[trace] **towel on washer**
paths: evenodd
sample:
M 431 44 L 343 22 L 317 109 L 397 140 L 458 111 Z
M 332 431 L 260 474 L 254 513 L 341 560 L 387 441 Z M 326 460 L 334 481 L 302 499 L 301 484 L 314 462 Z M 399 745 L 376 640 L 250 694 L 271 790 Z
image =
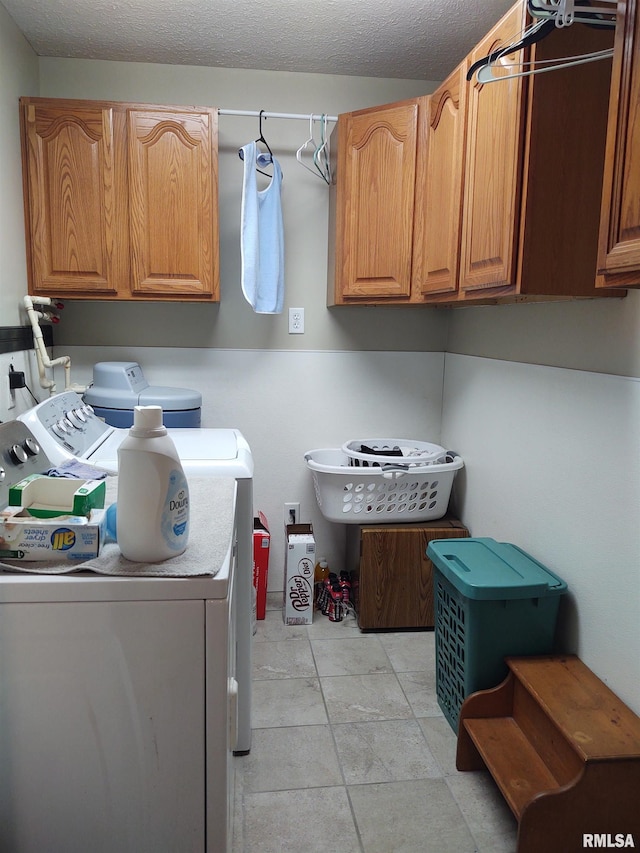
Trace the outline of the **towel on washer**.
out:
M 104 544 L 98 556 L 82 563 L 24 561 L 12 560 L 0 561 L 0 572 L 7 571 L 34 574 L 61 575 L 88 571 L 105 576 L 154 577 L 184 577 L 213 576 L 217 574 L 224 562 L 232 542 L 234 517 L 235 479 L 219 477 L 211 478 L 188 478 L 190 494 L 190 526 L 189 543 L 186 551 L 177 556 L 156 564 L 133 562 L 123 557 L 117 545 L 112 542 Z M 117 479 L 111 476 L 107 481 L 106 502 L 117 500 Z
M 284 299 L 284 241 L 281 199 L 282 171 L 276 159 L 259 152 L 255 141 L 243 146 L 244 173 L 241 212 L 241 244 L 242 274 L 241 278 L 243 294 L 256 313 L 278 314 L 282 312 Z M 257 187 L 256 168 L 271 163 L 273 166 L 273 175 L 267 188 L 259 191 Z
M 106 478 L 108 473 L 107 470 L 101 468 L 90 464 L 84 463 L 77 459 L 73 458 L 63 462 L 58 466 L 49 469 L 46 473 L 49 477 L 88 479 L 98 480 Z

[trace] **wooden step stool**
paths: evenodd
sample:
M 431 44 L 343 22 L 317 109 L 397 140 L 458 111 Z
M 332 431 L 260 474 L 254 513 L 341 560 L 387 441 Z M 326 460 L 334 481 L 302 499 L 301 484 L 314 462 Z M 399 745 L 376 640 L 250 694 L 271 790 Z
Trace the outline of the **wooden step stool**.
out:
M 577 656 L 507 657 L 509 673 L 504 683 L 493 689 L 476 692 L 464 701 L 460 714 L 456 763 L 458 770 L 488 769 L 518 821 L 518 853 L 571 853 L 594 847 L 640 847 L 640 720 Z

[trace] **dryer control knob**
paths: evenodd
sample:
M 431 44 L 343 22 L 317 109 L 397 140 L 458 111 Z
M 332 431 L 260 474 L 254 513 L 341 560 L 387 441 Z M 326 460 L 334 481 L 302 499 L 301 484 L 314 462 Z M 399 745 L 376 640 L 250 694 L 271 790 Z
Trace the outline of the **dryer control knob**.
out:
M 10 448 L 9 452 L 9 456 L 12 461 L 17 464 L 23 464 L 27 459 L 27 453 L 20 445 L 16 444 Z
M 26 453 L 28 457 L 34 457 L 39 454 L 41 449 L 38 443 L 32 438 L 26 438 L 22 444 L 22 446 Z

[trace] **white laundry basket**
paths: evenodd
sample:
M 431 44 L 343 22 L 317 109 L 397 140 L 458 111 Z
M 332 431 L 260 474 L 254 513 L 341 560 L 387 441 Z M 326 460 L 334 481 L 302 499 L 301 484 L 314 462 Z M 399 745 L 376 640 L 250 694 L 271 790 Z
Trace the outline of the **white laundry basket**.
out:
M 464 466 L 462 458 L 456 455 L 448 462 L 409 466 L 399 459 L 379 467 L 355 467 L 350 464 L 349 457 L 339 448 L 309 450 L 304 457 L 312 473 L 317 502 L 324 517 L 333 522 L 357 524 L 436 520 L 446 515 L 455 473 Z
M 423 465 L 428 462 L 443 461 L 439 458 L 446 454 L 446 449 L 440 445 L 409 439 L 370 438 L 349 440 L 342 445 L 342 450 L 349 459 L 349 464 L 356 467 L 379 467 L 385 464 L 396 464 L 400 458 L 407 464 L 414 465 Z

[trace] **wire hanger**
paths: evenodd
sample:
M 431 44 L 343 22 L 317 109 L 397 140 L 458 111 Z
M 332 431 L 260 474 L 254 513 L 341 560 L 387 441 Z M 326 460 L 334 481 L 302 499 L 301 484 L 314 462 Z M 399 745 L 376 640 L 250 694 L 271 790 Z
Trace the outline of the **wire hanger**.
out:
M 314 152 L 313 161 L 320 176 L 327 184 L 331 184 L 331 172 L 328 152 L 329 138 L 327 135 L 327 122 L 326 115 L 321 115 L 321 142 Z
M 498 60 L 489 63 L 478 69 L 477 74 L 478 82 L 482 84 L 521 77 L 530 76 L 559 69 L 588 63 L 613 57 L 613 49 L 605 49 L 605 50 L 573 56 L 533 62 L 509 63 L 500 62 L 501 68 L 533 66 L 523 70 L 497 76 L 493 73 Z
M 523 33 L 517 42 L 500 48 L 474 63 L 467 72 L 467 81 L 471 80 L 475 73 L 480 84 L 527 76 L 611 57 L 614 53 L 611 49 L 545 61 L 549 63 L 543 68 L 544 62 L 504 63 L 503 58 L 511 54 L 520 51 L 542 40 L 558 27 L 566 26 L 576 23 L 613 27 L 615 23 L 615 12 L 613 20 L 600 18 L 603 8 L 590 7 L 589 0 L 578 0 L 581 11 L 576 13 L 574 0 L 526 0 L 528 11 L 537 19 Z M 494 69 L 499 61 L 502 68 L 530 66 L 525 70 L 508 74 L 494 75 Z M 606 3 L 614 0 L 599 0 Z M 603 10 L 611 15 L 611 10 Z M 548 14 L 552 8 L 554 13 Z
M 260 110 L 259 115 L 259 137 L 254 141 L 257 143 L 262 143 L 266 148 L 268 153 L 261 152 L 256 160 L 262 165 L 267 165 L 273 162 L 274 157 L 271 149 L 263 133 L 262 126 L 263 116 L 264 110 Z M 272 175 L 256 167 L 256 171 L 271 179 Z M 241 147 L 238 151 L 239 158 L 244 161 L 244 153 Z M 266 116 L 263 117 L 266 121 Z

